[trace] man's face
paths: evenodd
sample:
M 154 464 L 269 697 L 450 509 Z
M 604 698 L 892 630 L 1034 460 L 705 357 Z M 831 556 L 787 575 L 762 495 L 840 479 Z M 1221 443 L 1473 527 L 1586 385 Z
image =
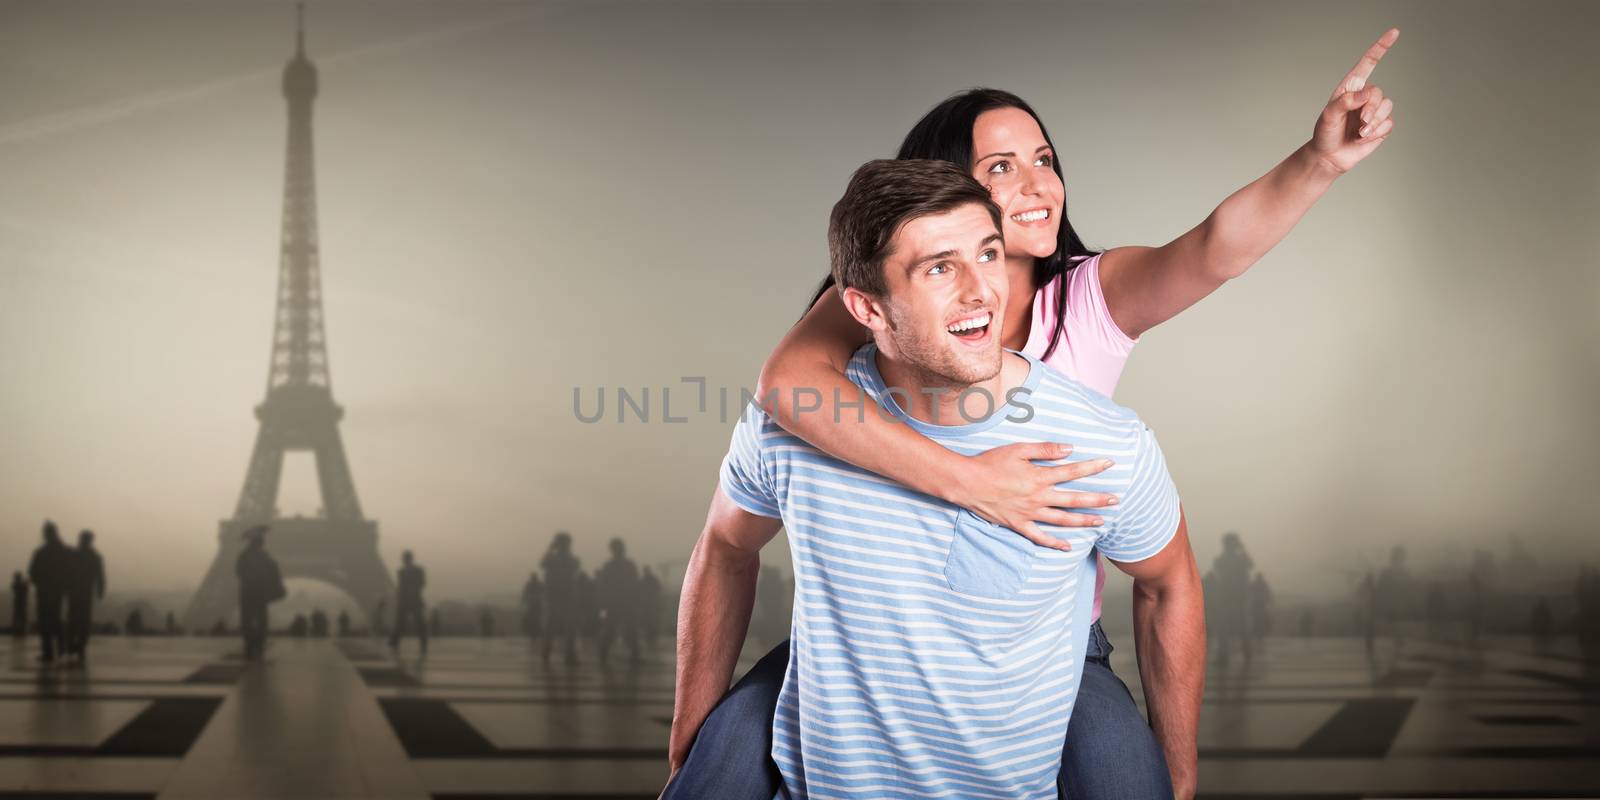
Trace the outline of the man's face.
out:
M 965 386 L 992 379 L 1001 369 L 1000 327 L 1008 291 L 1001 236 L 986 208 L 978 204 L 969 204 L 942 214 L 916 218 L 903 225 L 892 240 L 891 251 L 885 263 L 886 296 L 872 299 L 851 290 L 858 298 L 851 304 L 858 318 L 874 330 L 886 355 L 921 371 L 935 381 L 946 385 Z

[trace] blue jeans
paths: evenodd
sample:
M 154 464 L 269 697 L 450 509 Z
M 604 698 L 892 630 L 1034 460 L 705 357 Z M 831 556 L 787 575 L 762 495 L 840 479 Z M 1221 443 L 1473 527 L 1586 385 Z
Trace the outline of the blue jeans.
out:
M 789 640 L 785 639 L 761 659 L 719 700 L 700 729 L 684 764 L 663 793 L 662 800 L 700 800 L 704 798 L 735 800 L 770 800 L 788 797 L 782 790 L 781 774 L 771 756 L 773 717 L 789 659 Z
M 1066 800 L 1172 800 L 1172 790 L 1164 755 L 1126 686 L 1108 665 L 1112 647 L 1098 621 L 1091 626 L 1082 679 L 1064 746 L 1058 789 Z M 786 797 L 776 765 L 771 758 L 772 720 L 788 662 L 789 642 L 785 640 L 766 655 L 720 700 L 699 731 L 686 763 L 663 794 L 664 800 L 712 798 L 731 800 L 771 800 Z
M 1112 671 L 1108 660 L 1113 649 L 1098 620 L 1091 627 L 1078 697 L 1072 711 L 1057 786 L 1064 800 L 1109 800 L 1113 798 L 1173 800 L 1170 776 L 1163 753 L 1151 729 L 1140 712 L 1127 686 Z

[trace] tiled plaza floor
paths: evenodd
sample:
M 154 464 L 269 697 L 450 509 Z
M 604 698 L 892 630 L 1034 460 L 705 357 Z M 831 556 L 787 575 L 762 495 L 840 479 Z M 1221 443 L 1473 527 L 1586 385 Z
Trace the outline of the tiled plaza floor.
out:
M 654 797 L 663 779 L 673 673 L 667 646 L 641 667 L 545 664 L 520 639 L 438 639 L 424 659 L 409 642 L 398 658 L 373 640 L 273 640 L 265 665 L 245 667 L 234 639 L 105 637 L 94 641 L 88 669 L 38 668 L 35 644 L 0 643 L 0 797 L 241 798 Z M 1477 655 L 1446 646 L 1409 641 L 1397 656 L 1386 640 L 1370 660 L 1361 641 L 1342 639 L 1273 639 L 1253 663 L 1211 668 L 1200 739 L 1203 798 L 1600 797 L 1600 670 L 1589 669 L 1569 639 L 1542 649 L 1525 640 L 1493 640 Z M 1113 666 L 1139 696 L 1131 646 L 1113 655 Z

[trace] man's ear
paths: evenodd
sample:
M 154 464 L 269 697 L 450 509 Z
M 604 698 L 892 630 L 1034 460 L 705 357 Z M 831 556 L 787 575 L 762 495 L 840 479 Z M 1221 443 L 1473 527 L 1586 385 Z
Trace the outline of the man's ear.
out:
M 863 326 L 874 332 L 887 330 L 889 326 L 885 309 L 880 300 L 855 288 L 841 289 L 841 298 L 847 311 Z

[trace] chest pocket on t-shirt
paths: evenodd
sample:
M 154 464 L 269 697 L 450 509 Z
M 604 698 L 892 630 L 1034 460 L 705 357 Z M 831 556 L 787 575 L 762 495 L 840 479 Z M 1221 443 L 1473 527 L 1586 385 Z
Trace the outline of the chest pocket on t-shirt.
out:
M 995 599 L 1014 599 L 1029 578 L 1036 560 L 1035 551 L 1039 547 L 1008 528 L 990 523 L 963 509 L 956 514 L 954 534 L 944 573 L 948 588 L 963 595 Z

